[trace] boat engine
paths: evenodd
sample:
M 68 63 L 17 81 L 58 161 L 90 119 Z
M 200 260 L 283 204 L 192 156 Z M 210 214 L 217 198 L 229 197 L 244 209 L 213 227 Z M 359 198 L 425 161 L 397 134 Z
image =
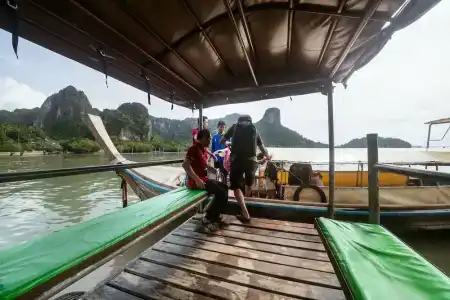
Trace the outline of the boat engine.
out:
M 293 197 L 293 201 L 300 201 L 300 195 L 302 191 L 306 188 L 312 189 L 317 192 L 320 198 L 320 202 L 325 203 L 327 202 L 326 196 L 321 187 L 317 186 L 316 184 L 312 184 L 311 178 L 314 174 L 311 164 L 299 163 L 295 163 L 290 166 L 289 172 L 288 185 L 299 186 L 296 190 Z
M 309 184 L 313 170 L 311 164 L 301 163 L 293 163 L 289 169 L 289 171 L 288 184 L 296 186 L 304 184 Z

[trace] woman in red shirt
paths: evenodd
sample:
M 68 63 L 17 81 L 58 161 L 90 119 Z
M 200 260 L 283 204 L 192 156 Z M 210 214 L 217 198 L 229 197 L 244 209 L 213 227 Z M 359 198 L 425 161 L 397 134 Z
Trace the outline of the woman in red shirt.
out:
M 211 140 L 211 135 L 209 129 L 201 129 L 197 135 L 197 140 L 188 150 L 184 161 L 182 165 L 188 177 L 187 187 L 193 189 L 205 189 L 210 195 L 214 195 L 214 198 L 208 208 L 202 220 L 205 227 L 212 231 L 215 231 L 221 223 L 224 223 L 220 216 L 225 211 L 228 200 L 228 189 L 227 185 L 221 182 L 207 178 L 207 155 L 205 155 Z

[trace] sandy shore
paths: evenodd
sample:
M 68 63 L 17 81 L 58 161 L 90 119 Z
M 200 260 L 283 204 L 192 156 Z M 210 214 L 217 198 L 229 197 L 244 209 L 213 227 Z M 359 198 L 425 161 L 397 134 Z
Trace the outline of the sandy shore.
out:
M 22 157 L 35 156 L 44 156 L 43 151 L 32 151 L 30 152 L 24 152 L 22 156 Z M 0 152 L 0 156 L 10 156 L 10 153 L 8 152 Z M 20 152 L 16 152 L 12 155 L 15 156 L 20 156 Z

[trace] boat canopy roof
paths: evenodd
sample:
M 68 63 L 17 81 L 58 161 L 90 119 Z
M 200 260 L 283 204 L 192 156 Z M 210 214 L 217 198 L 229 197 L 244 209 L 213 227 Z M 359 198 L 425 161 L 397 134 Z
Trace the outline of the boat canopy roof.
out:
M 431 125 L 442 124 L 446 124 L 450 123 L 450 118 L 441 118 L 443 119 L 439 119 L 427 122 L 424 124 Z
M 412 23 L 435 5 L 440 0 L 196 0 L 148 0 L 144 1 L 110 0 L 95 1 L 89 0 L 0 0 L 0 27 L 11 32 L 16 51 L 19 36 L 162 99 L 191 109 L 202 104 L 207 107 L 325 91 L 331 82 L 344 84 L 353 73 L 371 60 L 384 46 L 394 32 Z

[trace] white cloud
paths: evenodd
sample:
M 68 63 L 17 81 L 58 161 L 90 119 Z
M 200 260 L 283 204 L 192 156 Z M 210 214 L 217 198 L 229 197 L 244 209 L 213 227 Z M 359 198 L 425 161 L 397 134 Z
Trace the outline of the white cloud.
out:
M 45 99 L 46 99 L 46 95 L 39 91 L 33 89 L 26 84 L 22 84 L 10 77 L 4 77 L 0 79 L 0 110 L 13 110 L 17 108 L 32 108 L 41 106 Z

